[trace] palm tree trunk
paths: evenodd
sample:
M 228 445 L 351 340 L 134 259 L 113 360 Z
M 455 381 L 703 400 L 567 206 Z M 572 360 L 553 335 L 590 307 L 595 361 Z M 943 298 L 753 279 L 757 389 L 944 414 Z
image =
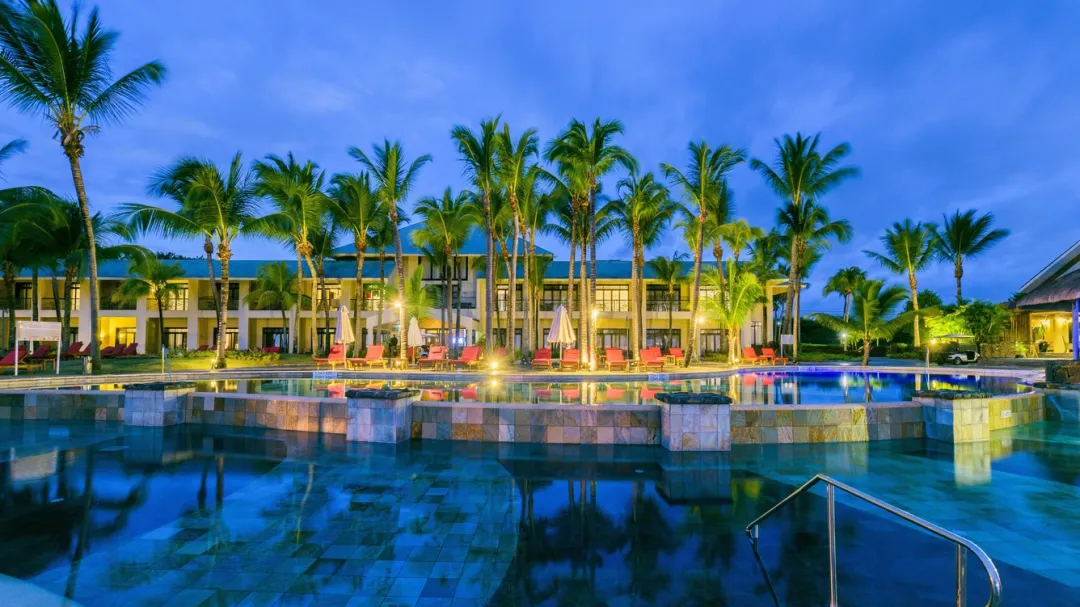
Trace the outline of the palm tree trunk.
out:
M 596 246 L 597 242 L 596 190 L 596 186 L 594 183 L 590 190 L 589 214 L 591 223 L 589 244 L 590 254 L 589 302 L 590 306 L 595 306 L 596 298 L 597 272 Z M 598 356 L 597 345 L 597 321 L 590 316 L 590 358 L 591 368 L 595 368 Z
M 454 271 L 450 266 L 451 255 L 449 249 L 444 252 L 447 262 L 443 277 L 444 295 L 442 303 L 440 307 L 440 330 L 442 345 L 448 345 L 449 337 L 449 327 L 448 323 L 452 320 L 451 305 L 450 300 L 452 296 L 452 276 Z
M 673 283 L 669 283 L 668 288 L 668 305 L 667 305 L 669 321 L 668 326 L 668 341 L 670 342 L 673 329 L 673 320 L 674 294 L 675 286 Z M 692 316 L 691 320 L 692 324 L 694 321 Z M 668 347 L 670 348 L 670 343 L 667 343 Z
M 716 260 L 719 277 L 720 295 L 722 305 L 726 305 L 729 294 L 727 288 L 728 280 L 724 273 L 723 262 L 723 248 L 719 242 L 714 244 L 713 250 Z
M 404 361 L 407 349 L 405 319 L 405 304 L 404 299 L 406 292 L 405 288 L 404 259 L 396 209 L 398 202 L 393 200 L 391 216 L 393 227 L 395 254 L 395 271 L 397 275 L 398 291 L 401 300 L 398 315 L 399 324 L 398 335 L 398 358 Z
M 303 300 L 303 280 L 304 276 L 303 267 L 303 262 L 299 247 L 297 245 L 296 250 L 297 280 L 296 283 L 296 329 L 293 341 L 293 353 L 299 354 L 301 346 L 300 341 L 300 337 L 301 333 L 300 324 L 302 320 Z
M 353 311 L 355 316 L 354 327 L 354 337 L 356 340 L 354 347 L 354 355 L 358 357 L 360 345 L 360 337 L 362 329 L 362 321 L 361 308 L 363 300 L 364 285 L 363 280 L 363 266 L 366 249 L 359 241 L 361 239 L 356 239 L 357 261 L 356 271 L 357 289 L 358 296 L 357 296 Z
M 164 319 L 163 310 L 164 306 L 161 297 L 157 297 L 156 300 L 158 311 L 158 316 L 159 324 L 158 328 L 159 346 L 159 352 L 165 347 L 164 340 Z M 146 354 L 150 353 L 148 348 Z
M 690 330 L 689 340 L 685 354 L 684 366 L 688 366 L 691 359 L 695 358 L 696 350 L 696 320 L 698 308 L 701 269 L 703 252 L 705 216 L 703 211 L 698 220 L 698 234 L 696 242 L 693 273 L 694 277 L 692 290 L 690 294 L 691 303 Z
M 956 282 L 956 305 L 959 306 L 963 304 L 962 289 L 963 266 L 961 258 L 957 257 L 954 264 L 954 275 Z
M 56 320 L 60 322 L 61 310 L 59 291 L 59 280 L 56 269 L 54 266 L 51 275 L 51 279 L 53 306 L 55 312 Z M 67 343 L 68 333 L 62 326 L 61 338 L 57 348 L 62 352 L 70 345 Z
M 867 366 L 869 361 L 871 346 L 872 342 L 869 336 L 864 336 L 863 343 L 863 348 L 862 365 Z M 867 384 L 869 384 L 869 380 L 867 377 Z
M 208 269 L 208 278 L 210 282 L 211 289 L 215 304 L 216 323 L 220 325 L 221 313 L 222 315 L 221 299 L 217 284 L 214 277 L 214 270 L 212 260 L 213 250 L 214 252 L 213 242 L 210 235 L 208 234 L 204 236 L 204 248 Z
M 567 303 L 568 313 L 572 324 L 574 309 L 574 290 L 575 268 L 575 262 L 577 247 L 577 220 L 572 218 L 571 223 L 571 234 L 569 250 L 570 252 L 568 271 Z
M 14 333 L 15 311 L 16 307 L 15 298 L 15 275 L 16 270 L 11 262 L 4 262 L 3 267 L 3 281 L 6 295 L 5 299 L 7 310 L 7 317 L 3 332 L 3 344 L 10 349 L 14 349 L 15 345 L 14 340 Z
M 485 294 L 485 344 L 489 355 L 493 344 L 493 337 L 492 316 L 495 299 L 494 292 L 496 281 L 494 274 L 494 258 L 495 250 L 492 227 L 492 210 L 490 196 L 490 192 L 484 190 L 482 197 L 485 213 L 485 244 L 486 248 L 485 271 L 487 286 Z
M 523 291 L 523 330 L 522 351 L 520 360 L 529 360 L 532 347 L 531 343 L 532 337 L 532 328 L 531 321 L 533 317 L 530 303 L 532 301 L 530 284 L 532 259 L 529 254 L 528 230 L 522 223 L 523 250 L 524 260 Z
M 72 300 L 71 297 L 73 286 L 77 279 L 77 269 L 73 267 L 65 267 L 64 282 L 64 290 L 62 328 L 65 336 L 69 334 L 71 325 Z
M 516 312 L 517 296 L 517 273 L 518 247 L 520 225 L 516 211 L 515 214 L 512 238 L 511 257 L 509 276 L 509 317 L 507 339 L 510 345 L 508 347 L 512 360 L 514 356 L 516 348 L 515 341 L 517 316 Z
M 376 341 L 376 337 L 381 331 L 384 318 L 383 314 L 386 304 L 385 297 L 386 293 L 385 288 L 386 284 L 385 269 L 384 265 L 385 261 L 385 250 L 381 247 L 379 251 L 379 275 L 381 288 L 383 289 L 380 294 L 379 305 L 377 316 L 377 326 L 372 338 L 372 344 L 375 345 Z
M 638 351 L 637 345 L 639 330 L 639 320 L 638 315 L 641 310 L 641 306 L 638 296 L 639 292 L 638 275 L 637 257 L 636 253 L 639 242 L 639 234 L 635 231 L 632 235 L 632 250 L 630 308 L 631 323 L 630 342 L 629 344 L 631 353 Z
M 457 270 L 460 262 L 458 255 L 455 254 L 454 258 L 455 270 L 455 278 L 457 281 L 459 288 L 459 297 L 453 302 L 456 306 L 454 329 L 455 335 L 461 326 L 461 284 L 460 275 Z
M 89 284 L 90 323 L 91 355 L 91 371 L 97 373 L 101 371 L 100 342 L 98 338 L 100 308 L 96 241 L 94 234 L 93 221 L 85 188 L 79 160 L 79 152 L 75 149 L 65 147 L 65 152 L 68 158 L 78 201 L 83 220 L 88 246 Z
M 921 343 L 920 332 L 920 321 L 918 313 L 919 307 L 917 292 L 917 278 L 914 271 L 909 271 L 909 285 L 911 293 L 911 301 L 913 310 L 915 314 L 913 321 L 913 342 L 915 349 L 919 348 Z
M 584 351 L 583 356 L 587 357 L 590 350 L 589 333 L 591 305 L 588 298 L 587 281 L 587 243 L 588 235 L 583 228 L 581 236 L 581 255 L 579 263 L 579 283 L 578 288 L 579 294 L 580 324 L 579 346 Z
M 231 257 L 231 250 L 227 244 L 223 243 L 218 247 L 218 257 L 221 264 L 221 303 L 222 313 L 218 323 L 217 358 L 217 368 L 225 369 L 226 365 L 225 355 L 226 351 L 225 347 L 227 335 L 228 305 L 229 297 L 229 261 Z
M 733 365 L 737 363 L 737 352 L 739 352 L 738 345 L 738 330 L 728 327 L 728 362 Z
M 506 241 L 497 241 L 497 251 L 503 261 L 508 277 L 510 274 L 510 263 Z M 500 345 L 505 348 L 509 338 L 506 326 L 503 322 L 503 316 L 502 312 L 509 312 L 501 309 L 497 305 L 496 310 L 496 324 L 499 328 L 504 329 L 503 338 Z M 507 296 L 503 301 L 503 306 L 507 306 L 509 299 L 509 290 L 510 286 L 508 286 L 508 291 Z M 490 353 L 494 344 L 488 347 Z M 495 283 L 497 286 L 497 278 Z
M 311 316 L 311 322 L 309 334 L 311 341 L 311 350 L 314 355 L 317 350 L 318 300 L 320 284 L 318 275 L 310 255 L 304 255 L 303 258 L 307 266 L 312 278 L 311 283 L 311 295 L 309 305 Z
M 647 331 L 647 288 L 644 278 L 644 274 L 646 265 L 644 253 L 644 248 L 639 246 L 637 254 L 637 261 L 639 269 L 638 282 L 639 280 L 639 319 L 638 350 L 645 347 Z M 632 357 L 637 357 L 638 351 L 630 353 Z
M 782 332 L 786 329 L 791 329 L 792 325 L 792 315 L 795 287 L 798 281 L 799 267 L 799 260 L 797 256 L 797 237 L 793 237 L 791 246 L 789 270 L 789 282 L 786 293 L 784 315 L 781 327 Z
M 792 333 L 793 337 L 792 352 L 792 359 L 797 358 L 799 341 L 801 336 L 801 295 L 802 287 L 801 283 L 802 279 L 802 260 L 805 253 L 805 244 L 799 239 L 796 252 L 799 263 L 799 273 L 796 281 L 794 285 L 794 296 L 792 314 Z
M 32 321 L 39 321 L 39 270 L 36 266 L 32 268 L 32 279 L 31 292 L 32 300 L 31 307 Z

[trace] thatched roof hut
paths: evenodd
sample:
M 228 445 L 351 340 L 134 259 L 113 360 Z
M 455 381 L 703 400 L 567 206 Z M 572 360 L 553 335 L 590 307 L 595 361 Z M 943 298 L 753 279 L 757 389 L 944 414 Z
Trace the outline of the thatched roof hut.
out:
M 1063 310 L 1069 310 L 1072 302 L 1080 298 L 1080 270 L 1075 270 L 1047 281 L 1030 291 L 1020 296 L 1015 302 L 1015 307 L 1022 309 L 1055 309 L 1059 307 Z

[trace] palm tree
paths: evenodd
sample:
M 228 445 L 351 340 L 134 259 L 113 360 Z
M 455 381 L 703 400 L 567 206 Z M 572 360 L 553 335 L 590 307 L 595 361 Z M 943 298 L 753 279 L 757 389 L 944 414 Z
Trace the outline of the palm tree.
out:
M 782 278 L 788 274 L 782 263 L 784 248 L 782 242 L 782 238 L 774 227 L 769 233 L 752 241 L 748 248 L 750 256 L 747 266 L 748 270 L 756 275 L 763 286 L 768 284 L 770 280 Z M 767 325 L 766 308 L 762 307 L 762 327 Z M 781 300 L 773 300 L 772 305 L 781 304 Z M 775 333 L 775 326 L 769 328 L 769 333 Z M 762 335 L 763 340 L 767 341 L 767 335 Z
M 801 261 L 808 242 L 816 236 L 821 239 L 831 236 L 843 242 L 850 238 L 850 225 L 845 222 L 833 222 L 824 208 L 817 204 L 816 200 L 846 180 L 859 174 L 856 168 L 839 166 L 840 161 L 851 152 L 847 144 L 838 145 L 823 154 L 818 151 L 819 134 L 807 139 L 798 132 L 794 138 L 786 134 L 782 140 L 776 140 L 777 154 L 772 166 L 759 159 L 752 159 L 751 168 L 760 173 L 766 183 L 784 202 L 778 213 L 778 223 L 790 239 L 790 257 L 789 280 L 785 308 L 785 324 L 793 334 L 792 354 L 797 357 L 799 336 L 798 328 L 799 300 L 803 278 L 807 275 Z
M 451 137 L 457 146 L 461 161 L 464 166 L 464 172 L 473 187 L 483 212 L 485 239 L 485 279 L 487 283 L 485 290 L 485 343 L 490 353 L 493 343 L 493 331 L 492 318 L 494 302 L 494 270 L 495 250 L 493 236 L 492 196 L 497 188 L 499 170 L 497 157 L 499 145 L 498 140 L 499 117 L 481 121 L 479 133 L 475 133 L 464 125 L 455 125 L 451 131 Z
M 852 316 L 848 319 L 823 313 L 811 314 L 810 318 L 837 332 L 844 332 L 863 339 L 863 352 L 862 365 L 868 365 L 871 347 L 874 340 L 889 339 L 898 331 L 910 323 L 916 312 L 895 313 L 907 298 L 906 290 L 897 284 L 885 288 L 883 281 L 871 280 L 863 280 L 856 287 L 853 294 Z
M 722 208 L 720 199 L 726 190 L 726 175 L 737 165 L 745 161 L 745 151 L 732 148 L 726 144 L 714 149 L 703 140 L 689 143 L 690 160 L 685 173 L 670 164 L 661 164 L 669 180 L 682 189 L 689 214 L 696 209 L 698 235 L 694 249 L 694 265 L 691 295 L 691 318 L 697 317 L 703 249 L 705 241 L 704 234 L 710 212 L 715 212 Z M 684 364 L 688 365 L 691 358 L 695 356 L 696 335 L 691 334 Z
M 288 321 L 287 312 L 291 311 L 298 301 L 295 288 L 296 274 L 290 271 L 287 264 L 283 261 L 260 265 L 256 273 L 256 279 L 252 288 L 245 297 L 245 303 L 253 309 L 264 310 L 281 310 L 282 326 L 285 331 L 285 350 L 288 351 Z
M 596 301 L 596 248 L 598 236 L 597 208 L 596 204 L 600 180 L 620 166 L 631 172 L 637 171 L 637 162 L 626 149 L 612 143 L 615 136 L 623 133 L 624 127 L 619 120 L 603 121 L 597 117 L 590 130 L 585 124 L 575 120 L 549 145 L 545 153 L 546 158 L 557 163 L 566 172 L 577 176 L 574 182 L 582 188 L 585 197 L 581 200 L 584 204 L 585 217 L 589 218 L 588 235 L 583 244 L 587 241 L 589 246 L 589 289 L 588 302 Z M 587 310 L 582 309 L 581 321 L 589 327 L 587 346 L 593 366 L 596 362 L 596 323 L 589 323 Z M 586 251 L 583 245 L 583 258 Z
M 445 295 L 443 302 L 447 319 L 452 320 L 451 311 L 454 298 L 451 279 L 457 272 L 457 257 L 472 228 L 472 221 L 467 210 L 473 194 L 465 189 L 454 196 L 452 189 L 448 187 L 441 198 L 425 197 L 417 201 L 413 211 L 423 220 L 423 227 L 411 233 L 415 244 L 419 247 L 428 247 L 441 253 L 444 259 L 443 272 Z M 449 345 L 450 327 L 444 327 L 444 345 Z M 452 270 L 451 263 L 455 266 Z
M 357 303 L 354 310 L 355 326 L 354 334 L 359 338 L 362 330 L 362 315 L 359 307 L 363 301 L 364 285 L 363 268 L 368 247 L 376 226 L 385 221 L 385 209 L 378 202 L 377 191 L 372 186 L 369 176 L 365 171 L 357 174 L 338 173 L 331 178 L 330 200 L 329 211 L 338 227 L 345 231 L 352 233 L 356 257 Z M 359 349 L 360 341 L 354 346 Z
M 395 259 L 395 269 L 398 280 L 397 291 L 408 295 L 405 286 L 404 261 L 399 226 L 399 207 L 408 196 L 419 174 L 420 169 L 431 160 L 431 156 L 426 154 L 417 158 L 410 163 L 406 161 L 401 143 L 396 141 L 392 143 L 386 138 L 382 146 L 373 145 L 373 153 L 370 157 L 357 147 L 350 148 L 349 154 L 367 168 L 376 187 L 379 199 L 389 218 L 389 222 L 392 229 Z M 402 302 L 399 312 L 399 356 L 403 361 L 407 352 L 405 308 L 410 302 Z
M 309 305 L 312 318 L 310 332 L 312 352 L 316 350 L 315 335 L 317 321 L 316 270 L 312 257 L 313 245 L 311 236 L 322 224 L 325 213 L 329 206 L 329 199 L 324 191 L 326 175 L 312 160 L 300 165 L 290 151 L 286 158 L 270 155 L 254 164 L 253 170 L 257 178 L 256 191 L 262 196 L 269 198 L 276 209 L 275 213 L 263 216 L 251 229 L 273 239 L 282 241 L 293 246 L 297 259 L 297 298 L 302 301 L 303 266 L 306 265 L 312 278 L 312 293 Z M 300 349 L 299 339 L 294 339 L 295 348 Z
M 129 277 L 121 283 L 112 296 L 113 301 L 120 303 L 134 304 L 141 299 L 149 298 L 154 301 L 158 314 L 158 336 L 160 348 L 165 348 L 164 338 L 165 332 L 163 312 L 169 299 L 177 298 L 181 292 L 181 283 L 177 281 L 185 275 L 184 270 L 176 263 L 164 264 L 151 254 L 134 259 L 128 269 Z
M 681 282 L 685 282 L 685 278 L 682 267 L 686 254 L 680 253 L 673 253 L 670 258 L 659 256 L 649 261 L 647 265 L 653 272 L 657 281 L 664 285 L 668 291 L 668 331 L 669 339 L 673 329 L 673 312 L 675 296 L 675 292 Z
M 723 261 L 725 241 L 723 228 L 730 223 L 731 216 L 734 210 L 734 195 L 726 180 L 721 182 L 719 194 L 710 200 L 713 207 L 707 211 L 708 219 L 704 227 L 703 245 L 711 242 L 716 263 L 721 288 L 719 292 L 721 297 L 726 297 L 726 278 L 723 271 L 724 267 Z M 696 242 L 691 247 L 692 251 L 696 246 Z M 700 216 L 695 219 L 700 221 Z M 698 221 L 693 221 L 695 226 Z
M 843 300 L 843 319 L 848 321 L 850 314 L 850 302 L 855 289 L 859 283 L 866 279 L 866 273 L 860 268 L 853 266 L 847 268 L 843 268 L 839 270 L 832 276 L 828 280 L 822 291 L 823 296 L 827 296 L 831 294 L 836 294 L 841 296 Z
M 936 258 L 936 246 L 935 225 L 931 223 L 913 222 L 908 218 L 901 222 L 896 222 L 881 239 L 885 252 L 863 251 L 867 256 L 876 261 L 886 269 L 896 274 L 907 274 L 913 309 L 917 314 L 919 310 L 917 292 L 917 272 L 926 269 Z M 918 318 L 914 320 L 913 337 L 914 346 L 918 348 L 921 342 Z
M 962 279 L 964 272 L 963 265 L 965 260 L 976 257 L 986 252 L 1010 234 L 1008 229 L 991 229 L 995 217 L 991 212 L 977 217 L 975 208 L 962 213 L 956 210 L 952 216 L 945 216 L 943 230 L 935 230 L 936 242 L 936 252 L 940 260 L 953 263 L 956 283 L 956 305 L 962 305 Z
M 753 243 L 765 236 L 764 230 L 758 227 L 752 226 L 744 219 L 740 218 L 734 221 L 726 223 L 718 227 L 719 236 L 732 252 L 734 263 L 738 265 L 742 254 Z
M 679 206 L 670 200 L 666 187 L 657 181 L 651 172 L 639 176 L 636 172 L 618 182 L 617 187 L 620 198 L 609 202 L 603 209 L 624 237 L 631 250 L 631 289 L 630 300 L 631 324 L 630 349 L 635 354 L 641 347 L 644 323 L 644 281 L 645 251 L 655 245 L 661 240 L 667 225 Z
M 191 157 L 182 157 L 153 176 L 149 189 L 151 193 L 179 202 L 179 209 L 172 211 L 150 205 L 126 204 L 121 206 L 121 213 L 128 215 L 130 227 L 135 231 L 156 233 L 166 237 L 204 237 L 204 248 L 208 253 L 215 249 L 221 266 L 221 279 L 218 321 L 217 366 L 225 368 L 225 350 L 228 315 L 229 280 L 229 262 L 232 256 L 231 246 L 236 237 L 252 231 L 258 212 L 258 198 L 249 173 L 245 168 L 239 152 L 233 158 L 226 172 L 222 172 L 212 161 Z
M 738 360 L 739 330 L 752 312 L 755 305 L 761 301 L 764 292 L 761 284 L 756 275 L 749 271 L 739 269 L 734 261 L 729 261 L 726 268 L 728 293 L 724 294 L 723 283 L 719 280 L 720 270 L 716 270 L 706 273 L 707 280 L 717 290 L 717 295 L 705 301 L 704 310 L 726 330 L 728 343 L 728 363 L 735 364 Z
M 379 282 L 372 290 L 379 295 L 377 315 L 377 327 L 373 335 L 373 345 L 375 342 L 375 338 L 381 330 L 384 318 L 383 314 L 386 307 L 388 286 L 386 281 L 385 262 L 387 249 L 392 249 L 394 242 L 394 229 L 388 214 L 383 214 L 381 220 L 377 222 L 372 231 L 372 236 L 369 246 L 377 251 L 379 274 Z M 361 292 L 362 297 L 367 295 Z
M 18 111 L 41 114 L 56 131 L 56 136 L 68 160 L 88 241 L 89 267 L 90 329 L 93 371 L 100 372 L 100 344 L 98 339 L 99 307 L 97 264 L 93 216 L 85 189 L 80 160 L 84 154 L 84 137 L 100 132 L 102 124 L 118 124 L 135 111 L 144 100 L 151 87 L 163 83 L 166 67 L 158 61 L 147 62 L 113 81 L 110 65 L 118 34 L 103 27 L 95 7 L 80 32 L 78 3 L 73 7 L 70 20 L 66 21 L 56 0 L 26 0 L 19 9 L 7 3 L 0 3 L 0 96 Z
M 525 301 L 523 348 L 522 356 L 525 361 L 531 359 L 530 351 L 533 347 L 538 309 L 535 299 L 539 294 L 533 290 L 528 286 L 536 283 L 536 277 L 532 275 L 536 269 L 536 245 L 535 240 L 536 232 L 546 224 L 553 205 L 554 196 L 538 191 L 537 182 L 542 175 L 542 170 L 537 167 L 530 171 L 520 188 L 518 203 L 522 218 L 521 227 L 525 250 L 524 288 L 523 293 Z M 538 278 L 542 285 L 543 279 L 542 273 Z
M 0 147 L 0 166 L 2 164 L 16 154 L 25 151 L 28 143 L 22 139 L 15 139 Z M 0 177 L 2 177 L 2 173 L 0 173 Z
M 309 236 L 312 247 L 310 256 L 312 261 L 318 296 L 318 307 L 323 313 L 325 329 L 329 330 L 330 322 L 331 307 L 336 310 L 336 306 L 331 306 L 326 284 L 325 261 L 333 252 L 339 232 L 332 216 L 325 214 L 319 223 L 311 229 Z M 330 349 L 328 344 L 326 350 L 320 349 L 320 353 L 324 354 Z M 313 316 L 313 324 L 317 324 L 317 318 Z
M 514 336 L 516 324 L 516 297 L 518 248 L 525 220 L 522 211 L 521 199 L 529 196 L 534 183 L 537 170 L 534 159 L 538 154 L 538 138 L 535 129 L 527 129 L 515 141 L 511 136 L 509 125 L 504 124 L 503 129 L 497 137 L 496 144 L 498 179 L 500 185 L 505 190 L 513 218 L 512 242 L 509 283 L 509 322 L 508 334 Z M 529 264 L 525 264 L 523 282 L 527 284 Z M 523 340 L 523 356 L 527 356 L 527 347 Z M 522 296 L 526 296 L 525 289 Z M 528 320 L 526 311 L 526 325 Z

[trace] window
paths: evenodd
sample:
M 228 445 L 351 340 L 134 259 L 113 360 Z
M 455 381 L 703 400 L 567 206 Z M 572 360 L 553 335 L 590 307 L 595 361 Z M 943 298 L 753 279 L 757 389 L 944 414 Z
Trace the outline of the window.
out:
M 624 350 L 628 350 L 628 333 L 626 329 L 597 329 L 598 351 L 603 352 L 604 349 L 609 348 Z
M 81 285 L 74 281 L 71 285 L 69 292 L 69 296 L 71 300 L 71 311 L 78 311 L 80 308 L 80 301 Z
M 646 311 L 678 311 L 682 310 L 681 295 L 679 288 L 675 288 L 674 293 L 669 294 L 667 287 L 664 285 L 646 285 Z
M 714 299 L 718 297 L 719 293 L 715 288 L 711 287 L 702 286 L 699 290 L 699 308 L 701 308 L 700 302 L 709 299 Z
M 114 345 L 126 345 L 134 342 L 136 338 L 136 330 L 133 326 L 129 328 L 117 328 L 115 331 L 115 340 Z
M 509 310 L 509 286 L 499 286 L 496 295 L 497 295 L 496 310 L 504 312 Z M 523 311 L 524 307 L 524 299 L 522 285 L 516 285 L 515 306 L 517 311 Z
M 324 288 L 320 290 L 320 295 L 318 305 L 320 310 L 335 310 L 340 306 L 341 284 L 326 284 Z
M 240 286 L 238 282 L 230 281 L 228 295 L 228 310 L 239 310 L 240 293 L 239 295 Z M 206 309 L 214 310 L 214 300 L 213 295 L 209 299 L 210 307 Z M 216 283 L 216 287 L 219 291 L 221 288 L 221 282 Z
M 763 326 L 763 322 L 756 320 L 750 322 L 751 334 L 751 344 L 759 344 L 764 343 Z
M 646 329 L 646 347 L 660 347 L 664 349 L 675 347 L 681 347 L 681 330 L 672 328 L 670 331 L 667 329 Z
M 445 296 L 446 292 L 445 285 L 436 285 L 429 287 L 433 295 L 433 307 L 438 308 L 444 308 L 447 302 Z M 450 302 L 453 307 L 457 307 L 461 298 L 461 294 L 460 285 L 456 283 L 452 283 L 451 288 L 451 293 L 454 299 Z
M 239 330 L 232 328 L 226 328 L 225 348 L 228 350 L 233 350 L 237 349 L 238 345 Z M 218 327 L 214 327 L 213 332 L 213 341 L 212 345 L 216 348 L 218 341 L 219 330 Z
M 33 292 L 31 283 L 27 282 L 17 282 L 15 285 L 15 308 L 19 310 L 27 310 L 32 308 Z
M 163 310 L 170 311 L 184 311 L 188 309 L 188 304 L 189 288 L 187 283 L 177 284 L 177 289 L 175 293 L 169 293 L 163 300 Z
M 261 347 L 276 347 L 287 348 L 288 334 L 288 327 L 264 327 L 262 330 L 262 336 Z
M 188 333 L 186 328 L 175 328 L 165 327 L 163 337 L 163 345 L 171 351 L 180 351 L 187 350 L 187 339 Z
M 325 353 L 329 351 L 334 340 L 334 333 L 335 331 L 333 327 L 317 327 L 317 351 Z
M 727 344 L 726 331 L 722 329 L 699 329 L 700 345 L 700 350 L 702 354 L 715 353 L 727 353 Z
M 363 298 L 360 308 L 366 311 L 376 311 L 382 309 L 382 301 L 383 285 L 379 284 L 375 284 L 365 283 L 364 287 Z
M 560 305 L 565 305 L 567 302 L 568 286 L 565 284 L 551 284 L 545 283 L 542 288 L 539 305 L 541 311 L 552 311 Z
M 507 328 L 496 328 L 494 331 L 494 338 L 495 344 L 499 347 L 507 347 L 507 342 L 506 338 L 507 332 Z M 520 349 L 522 341 L 522 328 L 516 328 L 514 335 L 514 349 Z
M 598 285 L 596 288 L 596 301 L 592 304 L 602 311 L 611 312 L 624 312 L 629 310 L 629 288 L 625 285 Z

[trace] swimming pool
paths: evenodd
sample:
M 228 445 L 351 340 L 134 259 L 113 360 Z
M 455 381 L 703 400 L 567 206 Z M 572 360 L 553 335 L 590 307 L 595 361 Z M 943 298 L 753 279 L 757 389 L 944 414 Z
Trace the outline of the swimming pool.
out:
M 65 424 L 7 421 L 18 464 L 2 456 L 7 483 L 0 509 L 0 571 L 86 605 L 148 604 L 223 605 L 316 604 L 503 605 L 621 604 L 766 606 L 774 604 L 743 531 L 747 523 L 815 473 L 825 473 L 972 539 L 986 549 L 1000 570 L 1006 605 L 1072 606 L 1080 602 L 1080 433 L 1076 424 L 1042 423 L 996 435 L 979 453 L 930 441 L 908 440 L 891 443 L 755 447 L 690 466 L 671 466 L 656 449 L 626 448 L 615 458 L 594 450 L 514 445 L 496 450 L 475 444 L 415 443 L 396 453 L 356 449 L 342 441 L 306 434 L 212 428 L 170 428 L 157 443 L 141 442 L 137 433 L 103 437 L 99 444 L 49 451 L 48 437 Z M 952 546 L 841 499 L 837 505 L 839 587 L 842 604 L 892 606 L 950 603 L 954 567 Z M 825 604 L 828 596 L 824 497 L 811 492 L 762 528 L 761 551 L 782 605 Z M 985 583 L 973 561 L 968 564 L 969 605 L 985 603 Z M 72 434 L 87 440 L 101 429 L 72 422 Z M 20 453 L 18 435 L 40 439 L 29 453 Z
M 555 378 L 543 380 L 509 381 L 504 377 L 492 376 L 483 381 L 398 380 L 393 378 L 324 380 L 302 379 L 246 379 L 205 381 L 197 382 L 196 391 L 270 395 L 344 398 L 348 389 L 395 387 L 420 389 L 422 401 L 518 403 L 608 404 L 658 404 L 654 396 L 660 392 L 684 391 L 699 392 L 719 392 L 731 396 L 736 404 L 823 404 L 909 401 L 916 391 L 928 389 L 990 392 L 994 394 L 1012 394 L 1029 389 L 1014 378 L 966 374 L 926 376 L 918 373 L 872 372 L 794 371 L 748 371 L 716 377 L 696 379 L 669 379 L 661 381 L 559 381 Z

